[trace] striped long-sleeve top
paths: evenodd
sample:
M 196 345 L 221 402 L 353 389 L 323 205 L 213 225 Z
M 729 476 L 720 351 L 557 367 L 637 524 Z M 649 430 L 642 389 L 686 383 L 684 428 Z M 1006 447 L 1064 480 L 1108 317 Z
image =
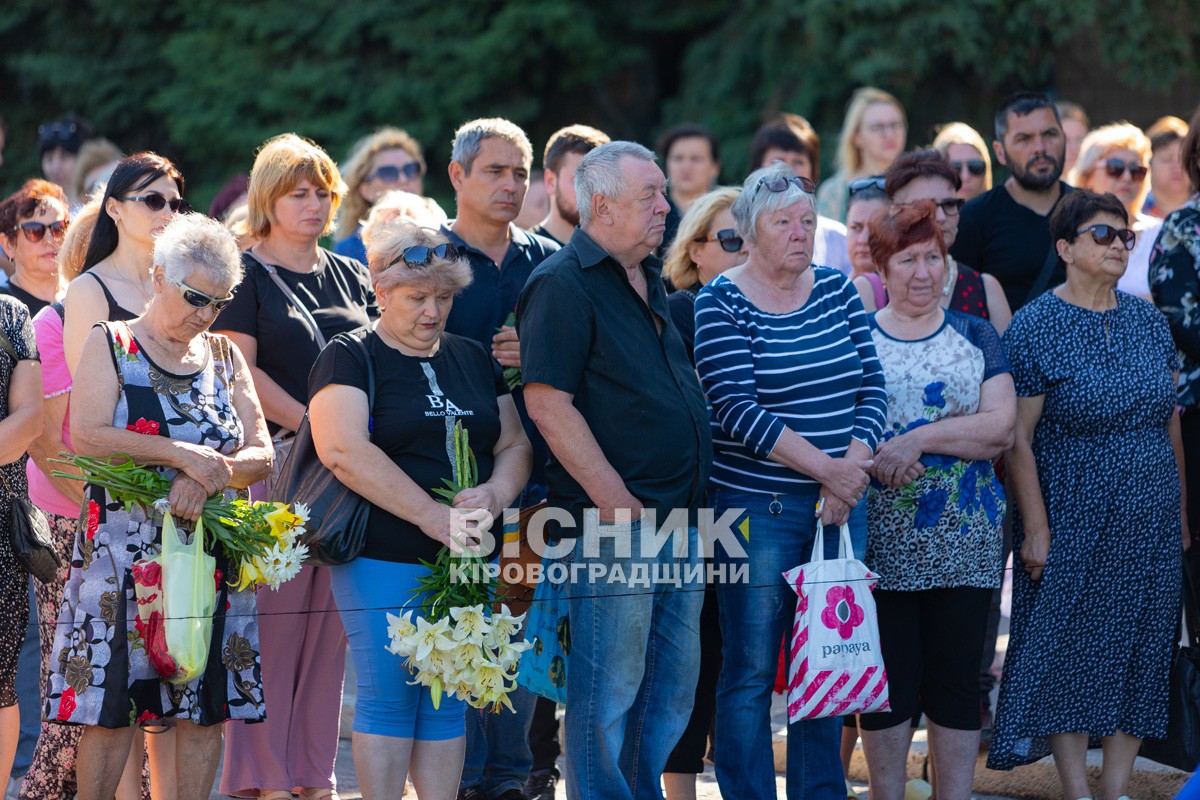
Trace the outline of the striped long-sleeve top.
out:
M 831 457 L 842 457 L 854 437 L 875 449 L 886 418 L 887 404 L 884 376 L 858 293 L 846 277 L 833 269 L 814 267 L 814 286 L 808 301 L 798 310 L 782 314 L 766 313 L 756 308 L 727 276 L 718 276 L 701 291 L 696 300 L 695 364 L 708 398 L 712 422 L 714 461 L 711 482 L 722 487 L 746 491 L 789 494 L 818 481 L 768 459 L 786 426 Z

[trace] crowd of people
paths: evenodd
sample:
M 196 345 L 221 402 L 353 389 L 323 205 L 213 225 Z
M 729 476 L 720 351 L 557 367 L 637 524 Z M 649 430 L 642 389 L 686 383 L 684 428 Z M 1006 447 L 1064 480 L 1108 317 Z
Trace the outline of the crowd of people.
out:
M 347 652 L 354 666 L 353 758 L 363 798 L 399 797 L 406 784 L 428 800 L 545 800 L 563 780 L 568 798 L 691 798 L 709 759 L 725 799 L 776 797 L 771 695 L 788 670 L 798 598 L 782 574 L 811 559 L 820 531 L 840 529 L 872 574 L 890 711 L 789 723 L 785 772 L 788 798 L 855 798 L 845 773 L 861 736 L 872 800 L 903 799 L 913 730 L 927 729 L 934 797 L 968 799 L 981 747 L 993 769 L 1012 769 L 1053 754 L 1065 798 L 1125 799 L 1141 740 L 1165 737 L 1186 553 L 1200 512 L 1200 122 L 1164 117 L 1146 131 L 1121 120 L 1092 129 L 1081 108 L 1020 91 L 997 109 L 992 144 L 964 122 L 947 123 L 927 146 L 910 150 L 905 108 L 884 90 L 863 86 L 849 100 L 833 175 L 819 183 L 820 140 L 803 116 L 783 113 L 754 132 L 749 176 L 722 187 L 719 142 L 703 125 L 671 127 L 655 151 L 578 123 L 555 132 L 540 158 L 544 212 L 527 197 L 536 160 L 527 134 L 504 118 L 471 119 L 456 131 L 447 173 L 456 195 L 453 217 L 423 193 L 428 164 L 417 140 L 394 126 L 366 135 L 340 166 L 317 144 L 291 132 L 270 138 L 204 214 L 191 211 L 180 169 L 152 151 L 124 155 L 75 116 L 39 128 L 43 173 L 0 202 L 6 282 L 0 291 L 0 520 L 7 526 L 20 496 L 44 512 L 62 566 L 51 581 L 31 581 L 4 530 L 0 540 L 0 761 L 17 775 L 22 800 L 201 800 L 214 790 L 242 798 L 332 800 Z M 433 489 L 453 480 L 455 426 L 468 430 L 479 482 L 453 496 L 455 511 L 500 520 L 508 508 L 554 507 L 543 566 L 560 564 L 570 576 L 566 710 L 520 686 L 497 714 L 431 695 L 388 650 L 387 612 L 412 607 L 439 552 L 465 546 Z M 277 591 L 240 588 L 220 559 L 210 655 L 199 678 L 177 686 L 160 677 L 136 620 L 133 565 L 198 518 L 211 495 L 276 498 L 280 467 L 305 423 L 327 469 L 370 507 L 362 553 L 340 566 L 309 565 Z M 63 474 L 60 455 L 125 456 L 170 478 L 169 513 L 181 523 Z M 1002 584 L 1012 570 L 1011 635 L 992 711 Z M 1099 787 L 1088 785 L 1087 748 L 1104 748 Z M 726 534 L 709 537 L 702 520 L 732 520 Z

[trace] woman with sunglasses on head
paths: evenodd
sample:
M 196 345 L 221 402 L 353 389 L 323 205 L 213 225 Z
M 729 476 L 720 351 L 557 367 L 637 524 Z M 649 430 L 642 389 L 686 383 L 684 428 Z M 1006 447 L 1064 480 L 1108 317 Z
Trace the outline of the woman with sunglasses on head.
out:
M 940 129 L 932 145 L 933 149 L 943 154 L 961 179 L 961 186 L 958 191 L 960 197 L 968 201 L 992 188 L 992 171 L 988 148 L 982 137 L 976 130 L 962 122 L 951 122 Z
M 385 611 L 417 607 L 416 588 L 444 547 L 461 550 L 461 543 L 451 540 L 451 512 L 432 492 L 452 476 L 453 448 L 446 449 L 456 423 L 465 426 L 478 466 L 478 486 L 458 492 L 452 504 L 471 521 L 490 513 L 495 520 L 517 499 L 530 474 L 532 452 L 502 371 L 487 349 L 472 339 L 443 332 L 456 295 L 472 281 L 468 260 L 441 232 L 397 222 L 372 238 L 368 259 L 382 314 L 372 330 L 336 337 L 320 356 L 310 375 L 312 435 L 320 458 L 340 481 L 371 504 L 364 551 L 350 563 L 329 568 L 341 618 L 349 638 L 358 683 L 353 735 L 354 761 L 364 800 L 396 797 L 410 774 L 420 797 L 450 800 L 457 795 L 465 754 L 465 702 L 448 696 L 434 702 L 425 686 L 413 686 L 403 660 L 386 651 L 388 624 Z M 374 404 L 369 407 L 368 394 L 373 373 Z
M 335 236 L 337 242 L 334 253 L 366 262 L 366 250 L 361 236 L 362 226 L 373 205 L 388 191 L 401 190 L 417 195 L 423 194 L 424 159 L 419 143 L 403 130 L 395 127 L 383 127 L 355 144 L 348 159 L 341 167 L 347 188 L 340 209 Z
M 739 511 L 732 530 L 754 532 L 736 540 L 739 548 L 717 547 L 713 557 L 719 568 L 748 567 L 747 583 L 719 592 L 723 663 L 717 691 L 716 776 L 725 797 L 774 798 L 776 794 L 770 730 L 771 698 L 782 643 L 792 628 L 798 598 L 782 573 L 810 560 L 818 523 L 827 526 L 829 551 L 837 551 L 836 526 L 848 523 L 856 553 L 862 553 L 866 537 L 864 498 L 873 451 L 881 434 L 888 403 L 882 372 L 859 296 L 844 274 L 811 263 L 816 214 L 812 183 L 779 162 L 751 173 L 730 210 L 748 253 L 745 263 L 714 277 L 696 297 L 696 366 L 711 407 L 714 457 L 709 503 L 717 517 L 731 508 Z M 839 756 L 841 719 L 828 718 L 789 724 L 787 737 L 788 797 L 844 797 L 845 787 Z
M 1091 797 L 1085 758 L 1088 747 L 1104 747 L 1099 797 L 1112 800 L 1125 796 L 1142 737 L 1161 738 L 1167 734 L 1168 692 L 1180 606 L 1181 553 L 1188 540 L 1181 508 L 1180 478 L 1183 460 L 1175 391 L 1178 360 L 1167 321 L 1153 305 L 1116 288 L 1134 242 L 1123 201 L 1081 189 L 1067 195 L 1049 221 L 1053 241 L 1067 281 L 1021 308 L 1003 339 L 1017 390 L 1016 442 L 1005 458 L 1015 502 L 1012 624 L 987 767 L 1007 770 L 1053 754 L 1065 798 Z
M 319 246 L 319 238 L 328 232 L 345 189 L 335 163 L 319 146 L 294 134 L 283 134 L 266 141 L 253 164 L 248 193 L 249 233 L 258 242 L 242 255 L 246 275 L 213 327 L 231 338 L 245 356 L 276 445 L 275 470 L 281 465 L 306 409 L 308 374 L 326 342 L 338 334 L 366 326 L 377 311 L 366 268 L 360 262 L 333 254 Z M 294 789 L 312 800 L 334 796 L 334 765 L 338 740 L 346 641 L 330 590 L 328 567 L 305 565 L 298 576 L 275 592 L 260 595 L 259 624 L 268 716 L 266 723 L 250 725 L 234 722 L 227 726 L 221 793 L 237 795 L 253 794 L 273 800 L 289 797 Z M 251 487 L 252 498 L 266 499 L 271 493 L 268 485 Z
M 1137 241 L 1128 259 L 1128 267 L 1118 284 L 1118 289 L 1150 300 L 1148 272 L 1150 257 L 1162 220 L 1142 213 L 1142 208 L 1150 189 L 1149 177 L 1151 153 L 1150 139 L 1138 128 L 1126 122 L 1102 126 L 1087 133 L 1082 142 L 1079 157 L 1067 179 L 1072 185 L 1102 194 L 1113 193 L 1126 208 Z
M 817 200 L 819 213 L 840 222 L 845 222 L 850 183 L 855 179 L 882 174 L 897 156 L 904 151 L 907 133 L 907 122 L 904 110 L 899 101 L 889 93 L 873 87 L 861 87 L 855 91 L 849 102 L 838 145 L 837 158 L 838 171 L 831 177 L 823 181 L 817 193 Z
M 27 182 L 16 192 L 0 202 L 0 241 L 4 254 L 14 263 L 15 271 L 8 284 L 0 292 L 14 297 L 26 305 L 31 317 L 59 298 L 63 288 L 57 258 L 69 220 L 65 195 L 61 187 L 44 180 L 34 179 Z

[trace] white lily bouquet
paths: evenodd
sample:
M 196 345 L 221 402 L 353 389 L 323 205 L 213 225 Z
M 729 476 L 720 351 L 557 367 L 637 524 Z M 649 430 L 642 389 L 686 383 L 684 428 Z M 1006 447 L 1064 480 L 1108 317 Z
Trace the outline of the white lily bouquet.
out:
M 432 570 L 414 593 L 424 597 L 420 614 L 414 622 L 412 609 L 399 615 L 388 613 L 389 652 L 406 659 L 405 666 L 416 675 L 410 685 L 428 686 L 435 709 L 439 707 L 442 694 L 455 696 L 473 707 L 499 713 L 503 706 L 514 710 L 508 695 L 514 688 L 520 656 L 530 645 L 523 641 L 512 641 L 520 632 L 526 615 L 513 616 L 506 604 L 498 612 L 490 614 L 499 584 L 482 556 L 452 553 L 444 546 L 435 563 L 421 562 Z M 445 480 L 446 487 L 433 490 L 449 506 L 459 491 L 478 485 L 476 460 L 469 446 L 468 434 L 459 421 L 454 430 L 455 457 L 454 480 Z

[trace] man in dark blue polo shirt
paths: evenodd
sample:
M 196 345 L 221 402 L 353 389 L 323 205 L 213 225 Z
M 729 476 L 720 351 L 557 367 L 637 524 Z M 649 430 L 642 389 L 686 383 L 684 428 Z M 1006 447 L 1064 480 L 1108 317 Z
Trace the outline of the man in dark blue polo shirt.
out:
M 472 268 L 473 282 L 455 298 L 445 331 L 471 338 L 489 347 L 508 375 L 521 366 L 516 330 L 508 322 L 521 291 L 534 268 L 560 248 L 556 243 L 520 229 L 512 223 L 521 209 L 528 184 L 533 150 L 524 132 L 508 120 L 493 118 L 468 121 L 456 131 L 448 173 L 456 192 L 457 217 L 442 229 L 449 239 L 464 252 Z M 467 747 L 459 797 L 471 800 L 520 800 L 533 762 L 527 738 L 536 697 L 519 686 L 510 697 L 516 713 L 484 714 L 470 710 L 467 722 Z M 530 481 L 519 502 L 523 508 L 544 500 L 546 444 L 526 413 L 521 390 L 515 386 L 513 396 L 533 448 L 534 464 Z M 510 385 L 520 380 L 513 374 Z
M 576 524 L 559 530 L 559 537 L 581 536 L 565 559 L 571 569 L 570 618 L 572 633 L 565 727 L 568 798 L 661 798 L 661 773 L 689 718 L 698 674 L 698 624 L 704 578 L 679 585 L 653 579 L 674 569 L 684 574 L 701 560 L 695 527 L 684 522 L 665 542 L 655 539 L 654 525 L 662 525 L 676 508 L 693 513 L 701 504 L 711 466 L 711 441 L 705 400 L 678 333 L 669 317 L 659 261 L 652 255 L 662 239 L 667 211 L 666 181 L 650 150 L 631 142 L 614 142 L 595 148 L 582 159 L 575 176 L 581 224 L 567 245 L 535 271 L 521 297 L 517 313 L 528 410 L 552 450 L 547 470 L 549 503 L 566 511 Z

